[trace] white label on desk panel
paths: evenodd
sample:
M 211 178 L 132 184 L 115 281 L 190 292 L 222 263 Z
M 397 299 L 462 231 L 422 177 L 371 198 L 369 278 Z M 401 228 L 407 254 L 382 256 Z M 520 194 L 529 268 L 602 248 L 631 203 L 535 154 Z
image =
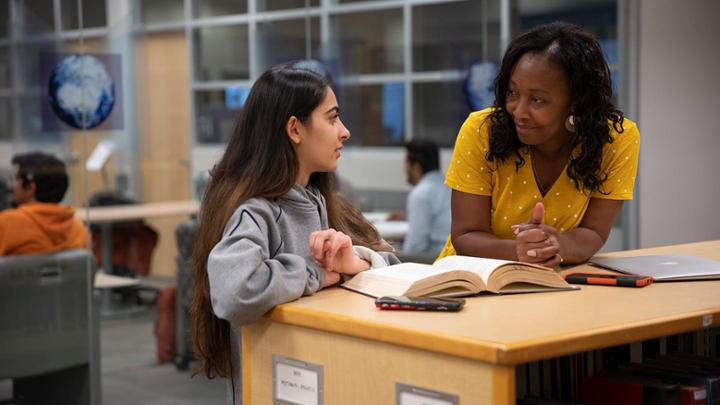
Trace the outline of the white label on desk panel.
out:
M 273 367 L 273 403 L 281 405 L 322 405 L 322 392 L 323 368 L 321 365 L 313 364 L 293 359 L 278 355 L 272 355 Z
M 708 327 L 712 325 L 713 321 L 713 314 L 703 315 L 703 327 Z
M 413 386 L 401 383 L 396 383 L 396 405 L 459 405 L 458 395 L 454 395 Z

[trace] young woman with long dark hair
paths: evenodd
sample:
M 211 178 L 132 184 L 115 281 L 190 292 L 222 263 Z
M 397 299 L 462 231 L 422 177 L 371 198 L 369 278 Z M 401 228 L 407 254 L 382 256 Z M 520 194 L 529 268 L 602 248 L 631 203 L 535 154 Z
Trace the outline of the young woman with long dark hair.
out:
M 340 109 L 328 79 L 310 71 L 283 65 L 270 68 L 254 83 L 223 157 L 213 169 L 202 205 L 194 257 L 195 279 L 192 312 L 195 350 L 200 362 L 198 371 L 209 377 L 230 377 L 232 402 L 241 395 L 240 374 L 240 326 L 254 321 L 278 304 L 285 303 L 339 282 L 341 273 L 349 274 L 397 262 L 390 246 L 382 240 L 375 228 L 365 220 L 359 211 L 336 194 L 332 173 L 336 168 L 343 144 L 351 135 L 339 117 Z

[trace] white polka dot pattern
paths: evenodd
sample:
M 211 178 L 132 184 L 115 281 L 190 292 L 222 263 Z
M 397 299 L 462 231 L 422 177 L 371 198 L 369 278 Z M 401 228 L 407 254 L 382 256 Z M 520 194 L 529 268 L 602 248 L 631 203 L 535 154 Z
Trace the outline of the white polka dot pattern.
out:
M 639 147 L 639 134 L 634 123 L 626 119 L 623 124 L 625 130 L 620 136 L 609 126 L 613 142 L 605 146 L 600 171 L 608 177 L 603 185 L 605 194 L 578 190 L 576 183 L 564 170 L 551 187 L 549 192 L 543 196 L 537 186 L 527 150 L 520 150 L 520 154 L 525 158 L 525 164 L 516 169 L 514 155 L 502 162 L 498 159 L 489 162 L 486 158 L 489 147 L 488 125 L 483 125 L 491 110 L 487 109 L 471 114 L 463 125 L 458 136 L 445 184 L 465 193 L 487 196 L 491 198 L 490 226 L 496 236 L 508 239 L 515 238 L 511 226 L 528 220 L 532 208 L 538 201 L 544 203 L 546 222 L 561 232 L 566 232 L 578 227 L 592 198 L 621 199 L 631 199 L 635 180 Z M 580 145 L 572 153 L 577 157 L 581 151 Z

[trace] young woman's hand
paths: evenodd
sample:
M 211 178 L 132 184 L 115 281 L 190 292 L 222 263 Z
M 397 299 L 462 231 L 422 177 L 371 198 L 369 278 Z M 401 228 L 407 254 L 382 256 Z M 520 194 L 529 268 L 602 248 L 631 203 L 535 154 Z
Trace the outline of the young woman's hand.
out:
M 315 259 L 326 271 L 347 274 L 354 274 L 366 270 L 370 267 L 369 263 L 357 256 L 353 249 L 352 241 L 349 236 L 333 229 L 313 232 L 310 236 L 309 245 L 310 252 Z
M 325 276 L 324 280 L 322 284 L 322 288 L 323 288 L 337 284 L 340 280 L 340 274 L 336 272 L 332 271 L 328 271 L 323 269 Z

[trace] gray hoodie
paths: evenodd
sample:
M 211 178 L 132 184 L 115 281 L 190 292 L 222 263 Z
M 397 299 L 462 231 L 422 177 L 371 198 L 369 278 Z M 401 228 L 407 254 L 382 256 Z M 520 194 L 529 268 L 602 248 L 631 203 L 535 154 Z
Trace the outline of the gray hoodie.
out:
M 240 326 L 255 321 L 276 305 L 292 301 L 304 295 L 310 295 L 321 289 L 324 273 L 311 255 L 308 246 L 310 233 L 329 228 L 325 201 L 319 190 L 312 187 L 306 188 L 296 184 L 285 196 L 276 199 L 252 198 L 240 205 L 228 221 L 220 241 L 210 252 L 207 265 L 212 306 L 215 315 L 230 322 L 232 326 L 233 393 L 237 399 L 241 398 L 240 358 Z M 383 252 L 381 257 L 378 253 L 356 247 L 356 253 L 370 261 L 374 267 L 399 262 L 393 254 Z

